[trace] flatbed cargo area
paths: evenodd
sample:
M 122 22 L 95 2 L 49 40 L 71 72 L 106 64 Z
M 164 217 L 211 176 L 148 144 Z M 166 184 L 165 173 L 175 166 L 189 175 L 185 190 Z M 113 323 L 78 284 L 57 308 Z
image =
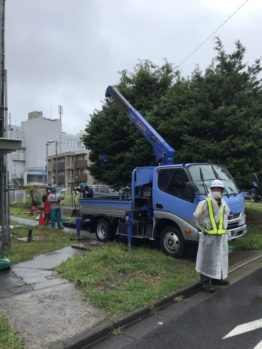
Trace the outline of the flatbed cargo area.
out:
M 92 198 L 80 199 L 79 202 L 80 207 L 80 211 L 82 215 L 103 215 L 115 217 L 120 218 L 125 218 L 126 212 L 131 210 L 132 203 L 131 199 L 129 200 L 122 199 L 119 197 L 109 197 L 103 198 Z

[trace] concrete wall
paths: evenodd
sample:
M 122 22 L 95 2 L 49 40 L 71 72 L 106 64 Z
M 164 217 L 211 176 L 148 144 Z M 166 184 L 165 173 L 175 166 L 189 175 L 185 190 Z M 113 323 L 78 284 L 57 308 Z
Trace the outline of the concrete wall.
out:
M 80 151 L 85 149 L 78 136 L 69 134 L 62 132 L 62 124 L 60 119 L 50 119 L 43 117 L 42 112 L 32 112 L 28 114 L 28 120 L 22 122 L 21 126 L 10 126 L 8 132 L 8 138 L 18 139 L 22 139 L 22 149 L 9 155 L 8 156 L 8 161 L 9 179 L 18 178 L 23 178 L 28 168 L 40 168 L 45 169 L 47 156 L 54 155 L 56 154 L 56 147 L 58 154 L 68 152 Z M 55 142 L 50 142 L 51 141 L 57 141 Z M 47 142 L 49 143 L 47 147 Z
M 22 128 L 23 134 L 26 150 L 26 167 L 45 167 L 46 161 L 46 143 L 51 140 L 55 140 L 59 141 L 62 128 L 61 122 L 58 118 L 53 120 L 40 117 L 32 119 L 22 122 Z
M 9 179 L 16 178 L 23 178 L 23 174 L 25 169 L 26 164 L 25 161 L 25 153 L 24 140 L 22 143 L 22 149 L 15 152 L 13 152 L 7 155 L 7 162 L 9 175 Z M 13 139 L 23 139 L 22 127 L 20 126 L 10 126 L 7 132 L 7 137 Z

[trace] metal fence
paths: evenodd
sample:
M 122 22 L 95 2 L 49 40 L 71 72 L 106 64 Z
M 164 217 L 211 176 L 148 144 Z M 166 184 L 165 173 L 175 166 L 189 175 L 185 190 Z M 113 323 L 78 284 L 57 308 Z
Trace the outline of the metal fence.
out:
M 14 190 L 10 190 L 9 193 L 9 200 L 10 204 L 15 204 L 20 202 L 24 202 L 28 199 L 29 195 L 27 191 L 26 190 L 22 190 L 16 189 Z

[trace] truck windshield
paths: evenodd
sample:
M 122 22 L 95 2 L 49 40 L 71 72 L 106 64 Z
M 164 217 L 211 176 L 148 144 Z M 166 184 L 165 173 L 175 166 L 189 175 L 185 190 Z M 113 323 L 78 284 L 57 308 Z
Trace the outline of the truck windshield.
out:
M 208 165 L 202 164 L 204 165 L 192 165 L 188 167 L 188 170 L 195 185 L 196 185 L 199 194 L 208 194 L 211 182 L 216 179 L 222 180 L 225 186 L 225 195 L 235 195 L 239 193 L 239 190 L 236 185 L 233 178 L 229 172 L 225 167 L 218 165 Z

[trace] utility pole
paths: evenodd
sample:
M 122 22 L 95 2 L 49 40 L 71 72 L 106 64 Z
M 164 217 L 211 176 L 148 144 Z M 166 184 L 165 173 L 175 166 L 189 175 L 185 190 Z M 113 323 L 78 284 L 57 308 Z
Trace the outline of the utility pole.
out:
M 56 165 L 56 184 L 58 187 L 58 143 L 56 139 L 55 144 L 55 149 Z
M 4 105 L 5 99 L 4 94 L 5 68 L 5 49 L 4 45 L 5 29 L 5 0 L 1 0 L 0 3 L 0 27 L 1 31 L 0 36 L 0 71 L 1 75 L 0 84 L 0 137 L 4 137 L 5 131 L 5 110 Z
M 46 170 L 48 174 L 48 145 L 54 143 L 55 143 L 55 183 L 58 184 L 58 141 L 56 140 L 49 140 L 46 144 Z M 52 163 L 51 170 L 51 178 L 53 177 L 52 172 L 53 165 Z
M 3 257 L 5 251 L 10 245 L 10 225 L 9 202 L 8 179 L 6 154 L 15 150 L 21 149 L 21 140 L 7 139 L 7 130 L 8 126 L 7 117 L 7 99 L 6 82 L 5 59 L 5 0 L 0 0 L 0 270 L 10 268 L 11 263 L 8 259 Z
M 59 105 L 58 108 L 59 117 L 61 124 L 60 136 L 59 143 L 60 148 L 59 148 L 60 150 L 59 151 L 61 155 L 62 151 L 62 122 L 63 106 L 61 105 Z
M 60 104 L 58 108 L 59 116 L 60 121 L 62 121 L 63 108 L 62 104 L 61 106 Z
M 0 201 L 1 205 L 0 210 L 0 254 L 9 246 L 10 240 L 10 234 L 9 211 L 8 198 L 6 188 L 7 183 L 6 162 L 6 156 L 4 151 L 0 151 Z M 0 7 L 0 24 L 1 28 L 0 43 L 0 71 L 1 75 L 0 82 L 0 136 L 2 139 L 5 138 L 5 126 L 6 116 L 5 93 L 5 53 L 4 40 L 5 34 L 4 30 L 5 26 L 5 0 L 1 0 Z M 0 256 L 3 267 L 4 269 L 5 262 L 1 255 Z

